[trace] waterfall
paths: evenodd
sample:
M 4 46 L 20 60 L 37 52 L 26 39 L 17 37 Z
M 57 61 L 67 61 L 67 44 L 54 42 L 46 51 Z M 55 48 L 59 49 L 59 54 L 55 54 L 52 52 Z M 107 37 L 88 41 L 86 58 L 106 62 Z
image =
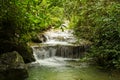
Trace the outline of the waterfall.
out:
M 43 35 L 46 36 L 48 40 L 45 42 L 41 43 L 41 46 L 39 46 L 33 47 L 34 55 L 36 59 L 43 59 L 53 57 L 55 56 L 67 58 L 81 58 L 83 55 L 85 51 L 85 46 L 83 45 L 76 45 L 71 43 L 75 43 L 77 41 L 73 34 L 71 33 L 74 31 L 68 30 L 67 30 L 63 32 L 59 30 L 55 31 L 56 30 L 52 30 L 47 32 Z
M 41 43 L 40 42 L 40 46 L 33 46 L 32 49 L 33 47 L 34 56 L 36 60 L 36 63 L 40 63 L 42 65 L 51 65 L 49 66 L 58 65 L 63 65 L 64 62 L 65 64 L 64 60 L 78 59 L 84 56 L 85 52 L 87 48 L 86 46 L 77 44 L 78 45 L 74 44 L 77 41 L 75 37 L 73 36 L 72 31 L 64 31 L 66 32 L 58 31 L 49 31 L 44 34 L 44 35 L 49 38 L 46 39 L 50 39 L 45 42 Z
M 49 58 L 50 57 L 54 57 L 56 53 L 56 49 L 54 47 L 50 47 L 46 46 L 48 47 L 33 47 L 33 49 L 34 55 L 37 60 L 42 59 Z
M 59 45 L 55 46 L 49 46 L 37 47 L 33 47 L 34 55 L 36 58 L 37 59 L 41 59 L 53 57 L 55 56 L 67 58 L 78 58 L 82 57 L 84 52 L 85 52 L 85 50 L 83 46 L 68 46 Z

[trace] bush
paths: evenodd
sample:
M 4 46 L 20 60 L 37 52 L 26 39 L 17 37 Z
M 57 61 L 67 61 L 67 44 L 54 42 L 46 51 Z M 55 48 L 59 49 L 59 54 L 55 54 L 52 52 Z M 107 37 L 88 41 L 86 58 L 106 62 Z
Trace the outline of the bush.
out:
M 96 22 L 95 20 L 96 24 L 96 31 L 94 35 L 93 34 L 94 39 L 94 43 L 93 47 L 95 47 L 91 49 L 93 54 L 93 59 L 95 59 L 96 63 L 105 68 L 109 68 L 108 69 L 112 68 L 116 68 L 116 69 L 120 68 L 119 61 L 120 63 L 120 40 L 119 42 L 120 38 L 120 17 L 119 12 L 120 14 L 119 8 L 120 10 L 120 4 L 116 2 L 112 2 L 108 4 L 107 4 L 104 9 L 105 9 L 104 14 L 106 14 L 101 16 L 102 18 L 99 22 L 99 24 L 97 20 L 100 18 L 97 18 Z
M 119 1 L 114 1 L 110 0 L 109 2 L 105 0 L 98 1 L 94 2 L 87 0 L 82 3 L 81 1 L 81 3 L 82 5 L 80 9 L 79 14 L 76 15 L 79 17 L 74 24 L 75 27 L 73 27 L 74 30 L 76 35 L 80 38 L 83 38 L 89 40 L 93 42 L 93 46 L 91 48 L 90 52 L 91 52 L 90 56 L 92 56 L 92 57 L 95 62 L 96 63 L 104 68 L 120 68 L 120 49 L 120 14 L 120 5 Z

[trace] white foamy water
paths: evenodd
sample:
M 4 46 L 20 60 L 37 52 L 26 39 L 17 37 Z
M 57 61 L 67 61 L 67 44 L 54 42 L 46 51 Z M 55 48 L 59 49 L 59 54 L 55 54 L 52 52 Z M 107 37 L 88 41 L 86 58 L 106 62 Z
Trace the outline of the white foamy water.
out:
M 57 45 L 71 45 L 73 44 L 63 41 L 58 41 L 54 40 L 50 40 L 44 43 L 41 44 L 45 44 L 50 45 L 52 46 Z
M 60 30 L 51 30 L 44 33 L 44 35 L 48 37 L 46 38 L 49 39 L 45 42 L 41 43 L 42 45 L 42 47 L 36 47 L 38 48 L 32 47 L 33 48 L 34 56 L 36 60 L 37 61 L 32 63 L 33 65 L 35 64 L 39 66 L 47 66 L 54 67 L 65 66 L 67 65 L 66 60 L 72 60 L 71 58 L 67 58 L 57 57 L 55 55 L 57 50 L 54 46 L 54 48 L 50 47 L 49 46 L 64 45 L 62 46 L 67 45 L 73 45 L 69 42 L 75 42 L 76 40 L 77 39 L 73 36 L 72 32 L 73 34 L 73 31 L 67 30 L 63 32 Z M 50 45 L 48 46 L 46 47 L 46 45 Z
M 64 58 L 50 57 L 52 58 L 40 59 L 33 63 L 34 64 L 39 64 L 39 66 L 47 66 L 52 67 L 65 66 L 66 65 L 66 61 L 65 63 Z
M 32 65 L 37 64 L 37 66 L 42 66 L 55 67 L 64 67 L 68 65 L 70 65 L 65 61 L 75 60 L 79 60 L 77 59 L 68 58 L 56 57 L 52 57 L 48 58 L 36 60 L 36 62 L 31 63 L 34 64 Z
M 65 31 L 61 31 L 61 30 L 50 30 L 50 31 L 45 32 L 45 35 L 48 37 L 48 41 L 47 42 L 45 42 L 47 44 L 47 43 L 50 43 L 50 44 L 53 43 L 54 44 L 58 43 L 58 44 L 61 43 L 62 44 L 65 43 L 65 44 L 69 44 L 69 43 L 76 42 L 77 41 L 76 38 L 74 37 L 73 32 L 72 30 L 65 30 Z M 54 43 L 53 43 L 54 42 Z

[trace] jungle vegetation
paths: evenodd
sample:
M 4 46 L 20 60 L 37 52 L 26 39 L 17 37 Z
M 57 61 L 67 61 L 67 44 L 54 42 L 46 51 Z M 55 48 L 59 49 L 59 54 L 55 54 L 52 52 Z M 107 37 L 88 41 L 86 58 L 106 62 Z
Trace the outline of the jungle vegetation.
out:
M 0 0 L 0 42 L 1 53 L 6 49 L 5 44 L 12 43 L 10 42 L 15 42 L 16 44 L 25 43 L 29 42 L 31 40 L 32 36 L 38 33 L 49 29 L 53 27 L 55 28 L 59 28 L 60 26 L 64 21 L 65 20 L 69 20 L 70 24 L 69 25 L 70 28 L 74 30 L 74 34 L 76 35 L 78 39 L 83 39 L 88 40 L 92 42 L 92 45 L 89 52 L 89 57 L 92 57 L 93 61 L 93 62 L 106 69 L 120 69 L 120 1 L 118 0 Z

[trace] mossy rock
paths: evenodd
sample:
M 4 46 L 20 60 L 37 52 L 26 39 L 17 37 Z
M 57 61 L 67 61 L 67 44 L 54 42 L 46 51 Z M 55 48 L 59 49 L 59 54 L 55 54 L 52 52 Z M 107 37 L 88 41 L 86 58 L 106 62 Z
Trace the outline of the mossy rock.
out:
M 22 56 L 25 63 L 29 63 L 35 61 L 35 59 L 33 55 L 33 51 L 32 48 L 25 43 L 11 42 L 13 41 L 5 40 L 0 40 L 1 41 L 0 46 L 0 54 L 2 54 L 8 52 L 16 51 Z
M 19 44 L 18 47 L 17 45 L 15 50 L 17 50 L 21 56 L 22 56 L 25 63 L 29 63 L 35 61 L 35 59 L 33 55 L 33 51 L 31 47 L 26 44 Z
M 27 66 L 25 64 L 21 55 L 19 55 L 19 53 L 15 51 L 11 52 L 5 53 L 1 55 L 0 56 L 0 80 L 23 80 L 28 77 Z

